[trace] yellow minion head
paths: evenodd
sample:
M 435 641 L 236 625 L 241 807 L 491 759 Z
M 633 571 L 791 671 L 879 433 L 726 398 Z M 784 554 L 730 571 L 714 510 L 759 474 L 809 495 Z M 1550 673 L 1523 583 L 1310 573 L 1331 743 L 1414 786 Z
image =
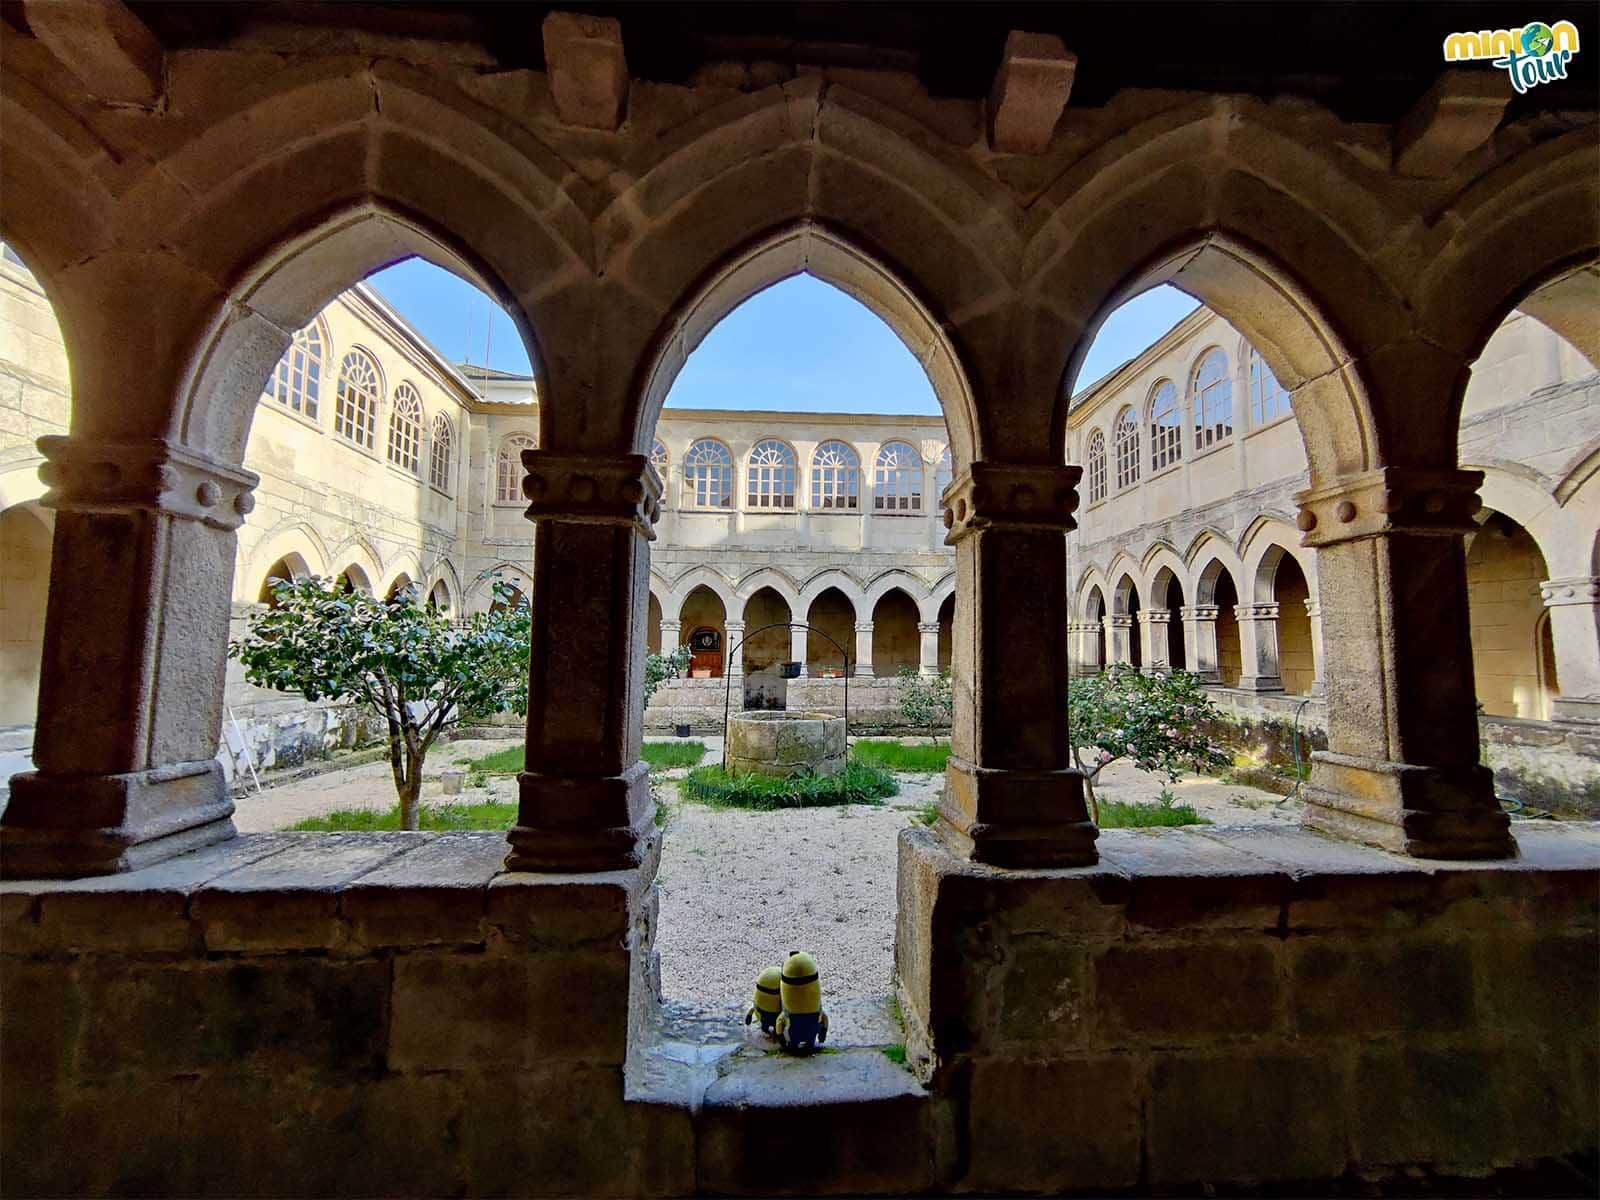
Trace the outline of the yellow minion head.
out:
M 776 1013 L 780 1011 L 780 982 L 782 971 L 778 966 L 772 966 L 763 970 L 758 977 L 753 995 L 753 1006 L 757 1011 L 765 1013 Z
M 788 956 L 781 973 L 780 991 L 783 1009 L 788 1012 L 799 1015 L 820 1013 L 821 1009 L 821 993 L 816 961 L 810 953 L 795 950 Z

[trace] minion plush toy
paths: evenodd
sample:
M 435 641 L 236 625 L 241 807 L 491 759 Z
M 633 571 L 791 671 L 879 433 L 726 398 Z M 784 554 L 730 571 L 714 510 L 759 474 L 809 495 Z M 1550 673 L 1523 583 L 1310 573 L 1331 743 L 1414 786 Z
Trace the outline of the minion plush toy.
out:
M 756 981 L 751 1008 L 745 1014 L 744 1023 L 748 1025 L 758 1016 L 762 1033 L 774 1035 L 776 1022 L 781 1014 L 780 987 L 781 968 L 774 966 L 763 970 Z
M 782 1010 L 774 1027 L 782 1048 L 790 1051 L 808 1053 L 825 1042 L 828 1029 L 828 1019 L 821 1006 L 821 994 L 817 966 L 812 954 L 795 950 L 788 957 L 781 972 L 780 991 Z

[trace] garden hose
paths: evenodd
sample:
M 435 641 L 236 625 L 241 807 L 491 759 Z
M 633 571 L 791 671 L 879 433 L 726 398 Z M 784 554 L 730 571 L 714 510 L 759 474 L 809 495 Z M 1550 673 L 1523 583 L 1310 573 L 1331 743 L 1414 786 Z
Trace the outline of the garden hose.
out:
M 1295 711 L 1292 733 L 1292 743 L 1295 765 L 1295 782 L 1291 791 L 1275 803 L 1280 806 L 1297 796 L 1303 784 L 1304 775 L 1300 745 L 1300 737 L 1299 728 L 1301 715 L 1312 699 L 1308 697 L 1300 702 Z

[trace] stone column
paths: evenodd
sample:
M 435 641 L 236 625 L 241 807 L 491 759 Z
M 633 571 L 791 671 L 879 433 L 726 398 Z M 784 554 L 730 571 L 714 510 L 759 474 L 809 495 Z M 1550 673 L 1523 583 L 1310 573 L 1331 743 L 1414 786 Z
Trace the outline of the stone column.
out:
M 1070 657 L 1070 667 L 1072 675 L 1090 675 L 1098 673 L 1102 666 L 1100 659 L 1100 637 L 1102 626 L 1097 620 L 1068 623 L 1068 633 L 1073 645 L 1073 651 Z
M 730 677 L 739 678 L 744 674 L 742 662 L 743 657 L 746 621 L 724 621 L 724 674 Z
M 870 678 L 874 676 L 873 665 L 873 623 L 869 621 L 855 623 L 855 663 L 854 678 Z
M 1318 597 L 1310 597 L 1303 601 L 1309 622 L 1313 659 L 1314 677 L 1310 694 L 1321 697 L 1326 691 L 1324 671 L 1324 647 L 1322 629 L 1322 610 Z
M 7 877 L 83 876 L 126 871 L 233 836 L 233 808 L 216 754 L 221 729 L 236 530 L 254 506 L 255 475 L 159 439 L 112 443 L 55 435 L 38 440 L 47 461 L 39 473 L 49 489 L 42 503 L 57 510 L 34 749 L 35 771 L 12 777 L 10 802 L 0 823 L 0 857 Z
M 1131 634 L 1134 617 L 1126 614 L 1111 614 L 1105 617 L 1107 667 L 1131 665 Z
M 1278 627 L 1279 605 L 1275 601 L 1236 605 L 1235 612 L 1239 627 L 1242 669 L 1238 687 L 1244 690 L 1265 691 L 1283 691 L 1279 658 Z
M 1600 577 L 1581 576 L 1544 581 L 1539 585 L 1548 612 L 1556 664 L 1556 680 L 1560 694 L 1553 701 L 1552 716 L 1558 719 L 1600 721 Z
M 790 658 L 799 664 L 800 678 L 807 677 L 808 630 L 802 625 L 791 629 L 790 633 L 791 641 Z
M 1004 867 L 1072 866 L 1096 863 L 1096 829 L 1088 818 L 1081 775 L 1071 767 L 1071 741 L 1066 721 L 1068 668 L 1065 628 L 1069 607 L 1064 534 L 1073 528 L 1080 468 L 1073 466 L 1012 466 L 977 462 L 961 473 L 946 493 L 944 519 L 957 559 L 958 610 L 966 616 L 954 629 L 954 712 L 952 744 L 938 826 L 941 837 L 960 855 Z
M 1165 675 L 1171 673 L 1169 638 L 1169 625 L 1171 617 L 1171 609 L 1150 609 L 1138 615 L 1142 625 L 1141 635 L 1144 661 L 1142 672 L 1148 675 Z
M 920 638 L 919 655 L 919 673 L 925 677 L 937 677 L 940 669 L 938 659 L 940 624 L 935 622 L 919 622 L 918 629 Z
M 1476 471 L 1385 468 L 1297 494 L 1304 543 L 1317 548 L 1317 580 L 1329 657 L 1325 667 L 1330 749 L 1315 753 L 1303 821 L 1313 828 L 1421 858 L 1500 858 L 1516 854 L 1507 818 L 1495 796 L 1491 771 L 1479 763 L 1479 735 L 1471 653 L 1463 534 L 1473 529 L 1482 474 Z
M 546 450 L 524 450 L 524 492 L 530 503 L 525 515 L 536 524 L 525 772 L 519 773 L 519 813 L 509 834 L 508 870 L 590 872 L 629 868 L 641 862 L 655 836 L 647 765 L 639 760 L 642 736 L 642 676 L 648 600 L 649 544 L 660 512 L 661 480 L 643 455 L 585 456 Z
M 1191 671 L 1210 683 L 1220 682 L 1217 630 L 1216 625 L 1219 608 L 1215 604 L 1183 605 L 1179 611 L 1185 626 L 1186 650 Z
M 671 655 L 680 647 L 681 621 L 675 620 L 661 620 L 660 625 L 660 653 L 664 656 Z

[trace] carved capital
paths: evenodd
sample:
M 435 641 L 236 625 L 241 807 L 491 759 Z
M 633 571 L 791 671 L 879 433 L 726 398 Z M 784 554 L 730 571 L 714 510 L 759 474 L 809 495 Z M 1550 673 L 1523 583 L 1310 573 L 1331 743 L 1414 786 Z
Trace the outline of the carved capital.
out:
M 255 505 L 253 491 L 260 478 L 255 474 L 160 439 L 129 441 L 95 441 L 53 434 L 39 439 L 37 445 L 47 460 L 39 469 L 39 476 L 48 488 L 42 503 L 61 512 L 98 513 L 158 512 L 172 517 L 199 521 L 220 530 L 235 531 Z
M 1262 602 L 1256 603 L 1235 605 L 1235 616 L 1240 621 L 1276 621 L 1279 616 L 1280 605 L 1275 602 Z
M 1303 602 L 1308 618 L 1315 620 L 1319 618 L 1322 614 L 1322 610 L 1319 599 L 1315 598 L 1307 598 Z
M 1218 605 L 1187 605 L 1180 608 L 1180 614 L 1184 620 L 1215 621 L 1220 611 Z
M 1543 581 L 1540 585 L 1541 595 L 1546 608 L 1570 605 L 1592 606 L 1600 602 L 1600 577 L 1580 576 Z
M 1153 609 L 1140 614 L 1147 624 L 1160 625 L 1170 624 L 1171 614 L 1171 609 Z
M 938 634 L 941 628 L 940 623 L 936 622 L 919 622 L 917 627 L 920 634 L 926 635 L 931 634 Z
M 530 449 L 520 452 L 526 473 L 521 490 L 530 503 L 524 514 L 529 520 L 631 526 L 653 541 L 655 524 L 660 518 L 663 483 L 656 469 L 643 454 L 596 456 L 567 454 L 541 449 Z
M 858 634 L 866 633 L 871 634 L 874 630 L 874 623 L 869 620 L 867 621 L 859 621 L 854 624 L 854 631 Z
M 1013 466 L 974 462 L 948 486 L 943 499 L 947 544 L 955 544 L 968 535 L 988 529 L 1047 530 L 1064 533 L 1076 528 L 1075 513 L 1079 500 L 1076 488 L 1083 470 L 1077 466 Z
M 1341 480 L 1324 488 L 1309 489 L 1294 496 L 1300 510 L 1297 522 L 1305 546 L 1319 546 L 1394 533 L 1455 536 L 1475 530 L 1473 516 L 1480 507 L 1477 491 L 1483 480 L 1483 472 L 1451 469 L 1439 470 L 1384 468 Z
M 681 631 L 682 622 L 678 620 L 662 620 L 660 623 L 660 629 L 664 632 L 671 632 L 676 633 Z
M 1116 629 L 1131 629 L 1134 618 L 1129 614 L 1110 614 L 1105 619 L 1107 628 Z

